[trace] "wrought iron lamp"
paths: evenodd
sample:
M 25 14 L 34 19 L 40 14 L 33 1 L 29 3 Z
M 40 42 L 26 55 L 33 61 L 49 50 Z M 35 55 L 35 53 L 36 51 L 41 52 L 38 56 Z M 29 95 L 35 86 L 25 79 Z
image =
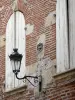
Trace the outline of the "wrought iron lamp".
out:
M 21 63 L 23 55 L 18 53 L 18 49 L 16 47 L 14 50 L 13 48 L 13 53 L 9 55 L 11 56 L 9 56 L 12 66 L 13 72 L 18 80 L 26 79 L 34 86 L 30 81 L 28 78 L 33 78 L 38 80 L 39 87 L 39 91 L 41 91 L 42 85 L 42 77 L 40 76 L 25 76 L 21 78 L 18 77 L 18 73 L 20 72 Z

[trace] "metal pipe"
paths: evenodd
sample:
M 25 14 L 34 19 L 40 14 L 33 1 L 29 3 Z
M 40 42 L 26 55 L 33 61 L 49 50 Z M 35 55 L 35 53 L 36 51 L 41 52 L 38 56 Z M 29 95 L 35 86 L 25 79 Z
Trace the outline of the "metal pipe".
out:
M 69 65 L 69 70 L 70 68 L 70 45 L 69 32 L 69 2 L 70 1 L 66 0 L 66 4 L 67 14 L 67 25 L 68 37 L 68 53 Z
M 14 48 L 16 48 L 16 11 L 14 11 Z

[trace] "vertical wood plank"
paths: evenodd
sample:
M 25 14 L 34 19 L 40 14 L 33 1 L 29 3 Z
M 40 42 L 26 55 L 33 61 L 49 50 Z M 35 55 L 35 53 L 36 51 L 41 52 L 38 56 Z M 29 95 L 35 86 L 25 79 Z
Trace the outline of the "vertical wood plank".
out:
M 56 50 L 57 64 L 57 73 L 58 73 L 62 72 L 68 69 L 69 67 L 69 59 L 68 44 L 68 35 L 67 20 L 67 7 L 66 0 L 57 0 L 56 16 Z
M 75 0 L 69 0 L 69 34 L 70 48 L 70 68 L 75 68 Z
M 13 88 L 14 86 L 14 75 L 12 71 L 12 67 L 10 61 L 9 56 L 12 52 L 13 48 L 13 44 L 14 40 L 13 37 L 14 29 L 13 31 L 14 25 L 13 27 L 14 21 L 14 17 L 13 14 L 7 24 L 6 31 L 6 65 L 5 69 L 6 73 L 5 72 L 6 82 L 6 90 L 9 90 Z M 11 32 L 11 30 L 12 30 L 12 31 Z
M 16 33 L 17 37 L 16 35 L 17 39 L 16 42 L 17 40 L 17 44 L 18 52 L 22 54 L 23 56 L 22 60 L 21 67 L 19 75 L 19 77 L 23 77 L 25 74 L 26 69 L 25 64 L 25 54 L 26 56 L 25 47 L 26 38 L 25 35 L 25 28 L 24 30 L 25 26 L 25 22 L 23 14 L 21 12 L 17 11 L 16 16 Z M 24 84 L 23 80 L 19 80 L 18 85 L 21 86 Z M 16 80 L 16 79 L 15 78 L 15 80 Z

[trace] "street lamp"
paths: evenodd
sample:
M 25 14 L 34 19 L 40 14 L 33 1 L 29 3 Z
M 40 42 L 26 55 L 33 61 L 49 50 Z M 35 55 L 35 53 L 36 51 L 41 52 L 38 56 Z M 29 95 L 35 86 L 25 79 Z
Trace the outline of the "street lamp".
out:
M 30 81 L 28 78 L 33 78 L 38 80 L 39 87 L 39 91 L 41 91 L 42 85 L 42 77 L 40 76 L 28 76 L 24 75 L 26 76 L 19 78 L 18 75 L 19 71 L 20 73 L 21 63 L 23 55 L 18 53 L 18 49 L 16 48 L 14 48 L 13 51 L 12 55 L 11 53 L 9 57 L 10 59 L 13 71 L 13 72 L 18 80 L 26 79 L 34 86 Z

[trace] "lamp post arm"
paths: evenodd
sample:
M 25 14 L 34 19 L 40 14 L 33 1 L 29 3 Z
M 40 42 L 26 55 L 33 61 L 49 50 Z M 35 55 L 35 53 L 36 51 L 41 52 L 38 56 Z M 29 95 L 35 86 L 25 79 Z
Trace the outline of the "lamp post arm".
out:
M 38 77 L 36 76 L 24 76 L 27 78 L 33 78 L 36 79 L 34 78 L 38 79 Z
M 18 73 L 15 73 L 17 79 L 21 80 L 24 79 L 28 80 L 28 81 L 32 86 L 37 87 L 38 85 L 36 86 L 27 78 L 32 78 L 40 80 L 38 81 L 39 83 L 39 91 L 41 92 L 42 88 L 42 76 L 25 76 L 21 78 L 18 77 Z
M 16 73 L 15 74 L 17 79 L 21 80 L 24 79 L 31 78 L 38 79 L 38 76 L 25 76 L 21 78 L 17 76 L 19 75 Z
M 26 77 L 27 81 L 33 86 L 36 87 L 38 86 L 36 86 Z
M 36 87 L 38 87 L 34 85 L 28 78 L 29 77 L 29 78 L 33 78 L 36 79 L 34 78 L 38 79 L 38 77 L 37 76 L 25 76 L 21 78 L 19 78 L 17 73 L 15 73 L 17 79 L 22 80 L 22 79 L 26 79 L 32 86 Z

